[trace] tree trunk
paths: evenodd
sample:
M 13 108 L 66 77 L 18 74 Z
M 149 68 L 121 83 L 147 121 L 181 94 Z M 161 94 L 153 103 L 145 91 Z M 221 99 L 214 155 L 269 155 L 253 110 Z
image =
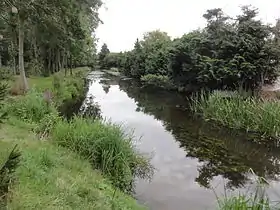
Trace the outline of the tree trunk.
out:
M 66 53 L 65 57 L 64 55 L 65 61 L 65 68 L 64 66 L 65 70 L 65 78 L 67 76 L 68 62 L 68 54 Z
M 57 56 L 57 68 L 59 72 L 61 69 L 61 63 L 60 52 L 58 49 Z
M 17 57 L 13 56 L 13 71 L 15 76 L 17 74 L 16 65 L 16 58 Z
M 73 75 L 72 68 L 73 67 L 72 64 L 73 66 L 72 61 L 72 55 L 70 53 L 70 75 L 72 76 Z
M 22 87 L 23 91 L 27 91 L 28 89 L 28 85 L 25 73 L 24 64 L 24 22 L 19 16 L 19 67 L 21 82 Z

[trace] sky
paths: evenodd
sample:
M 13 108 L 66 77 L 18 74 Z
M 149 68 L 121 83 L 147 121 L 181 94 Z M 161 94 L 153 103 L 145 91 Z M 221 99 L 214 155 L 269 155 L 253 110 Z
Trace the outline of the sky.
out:
M 240 14 L 240 5 L 250 5 L 259 8 L 259 16 L 264 22 L 275 23 L 275 19 L 280 18 L 280 0 L 103 0 L 104 5 L 100 10 L 100 17 L 104 23 L 99 26 L 96 32 L 96 35 L 99 40 L 98 47 L 105 43 L 107 44 L 111 52 L 115 52 L 124 51 L 132 49 L 137 38 L 141 38 L 144 33 L 150 31 L 158 29 L 166 32 L 173 38 L 178 37 L 188 32 L 205 26 L 205 21 L 202 16 L 206 11 L 207 9 L 222 8 L 227 15 L 234 16 Z

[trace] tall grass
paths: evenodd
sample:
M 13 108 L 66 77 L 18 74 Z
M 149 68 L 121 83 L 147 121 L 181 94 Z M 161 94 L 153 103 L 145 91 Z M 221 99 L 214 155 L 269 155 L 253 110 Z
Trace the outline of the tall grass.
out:
M 225 193 L 225 196 L 220 198 L 216 195 L 218 203 L 218 209 L 221 210 L 249 210 L 247 209 L 254 210 L 279 210 L 280 208 L 279 202 L 273 202 L 271 201 L 266 193 L 266 185 L 267 181 L 262 178 L 256 178 L 255 182 L 256 186 L 256 187 L 253 191 L 242 194 L 239 193 L 238 195 L 230 196 Z M 251 169 L 251 173 L 255 176 L 254 172 Z
M 217 91 L 208 95 L 203 93 L 193 98 L 191 107 L 193 111 L 197 113 L 201 113 L 206 120 L 213 120 L 231 128 L 244 129 L 248 131 L 252 131 L 259 132 L 267 136 L 274 137 L 279 137 L 280 133 L 280 106 L 279 102 L 275 101 L 264 101 L 260 99 L 253 97 L 247 97 L 245 98 L 235 93 L 229 98 L 225 98 L 225 93 Z
M 144 178 L 148 178 L 152 175 L 153 169 L 148 160 L 138 153 L 135 149 L 133 145 L 132 139 L 124 134 L 119 126 L 109 123 L 105 123 L 98 120 L 94 120 L 80 117 L 74 117 L 70 122 L 64 121 L 60 121 L 55 127 L 52 133 L 52 137 L 53 141 L 78 153 L 90 161 L 94 167 L 102 171 L 102 173 L 110 179 L 114 185 L 123 191 L 128 193 L 133 190 L 133 182 L 135 177 Z
M 51 104 L 46 102 L 46 101 L 43 96 L 43 94 L 34 89 L 32 89 L 24 96 L 18 96 L 20 97 L 10 99 L 3 108 L 5 112 L 6 112 L 11 116 L 16 117 L 21 120 L 32 123 L 36 123 L 40 122 L 42 118 L 46 115 L 55 112 L 57 112 L 55 107 Z

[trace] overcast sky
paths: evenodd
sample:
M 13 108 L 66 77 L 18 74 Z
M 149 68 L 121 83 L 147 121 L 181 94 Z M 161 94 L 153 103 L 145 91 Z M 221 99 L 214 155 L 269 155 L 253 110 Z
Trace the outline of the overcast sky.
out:
M 115 52 L 129 50 L 132 48 L 136 38 L 141 37 L 145 32 L 159 29 L 167 32 L 170 36 L 175 37 L 180 36 L 185 33 L 198 28 L 205 26 L 205 22 L 202 16 L 207 9 L 218 8 L 222 8 L 225 13 L 229 15 L 234 16 L 240 13 L 240 6 L 250 4 L 258 8 L 260 13 L 260 18 L 266 22 L 274 23 L 276 19 L 280 17 L 280 0 L 104 0 L 105 6 L 100 11 L 100 16 L 104 23 L 97 30 L 97 36 L 99 39 L 99 46 L 106 42 L 111 52 Z

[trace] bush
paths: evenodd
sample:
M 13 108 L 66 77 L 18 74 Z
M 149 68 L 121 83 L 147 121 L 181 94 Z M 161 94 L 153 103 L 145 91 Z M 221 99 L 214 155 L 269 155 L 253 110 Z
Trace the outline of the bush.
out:
M 3 102 L 5 98 L 7 93 L 8 85 L 5 83 L 0 83 L 0 122 L 1 124 L 6 117 L 7 113 L 4 111 L 3 110 Z
M 20 152 L 18 151 L 16 146 L 10 151 L 8 151 L 9 149 L 3 145 L 5 143 L 1 143 L 0 163 L 0 209 L 4 209 L 6 208 L 7 196 L 10 184 L 13 179 L 13 175 L 19 163 Z
M 133 189 L 133 185 L 134 177 L 145 178 L 149 178 L 152 174 L 153 170 L 148 160 L 135 151 L 133 144 L 132 139 L 124 134 L 119 126 L 108 123 L 105 124 L 99 120 L 95 120 L 78 117 L 74 117 L 69 123 L 65 120 L 58 123 L 53 130 L 52 135 L 53 140 L 60 145 L 71 149 L 72 150 L 77 152 L 84 157 L 90 160 L 94 167 L 102 171 L 102 173 L 110 179 L 115 186 L 125 192 L 131 192 Z
M 48 103 L 44 98 L 42 93 L 40 93 L 33 89 L 28 92 L 27 95 L 15 98 L 9 103 L 8 102 L 4 108 L 4 109 L 8 114 L 8 115 L 16 117 L 24 121 L 32 123 L 37 123 L 48 114 L 57 112 L 55 107 L 54 107 L 52 103 Z
M 146 75 L 141 77 L 141 82 L 146 86 L 152 86 L 159 87 L 167 89 L 172 89 L 172 83 L 169 78 L 168 76 L 160 75 L 148 74 Z
M 192 110 L 195 112 L 201 113 L 205 119 L 210 119 L 218 122 L 226 126 L 239 129 L 244 129 L 248 131 L 252 131 L 259 132 L 268 136 L 275 137 L 279 137 L 280 133 L 280 106 L 278 101 L 263 101 L 257 98 L 253 97 L 245 97 L 241 96 L 237 93 L 233 93 L 229 98 L 225 96 L 224 92 L 217 91 L 207 96 L 203 94 L 199 97 L 194 97 L 192 105 Z
M 10 80 L 12 76 L 12 71 L 13 73 L 12 69 L 11 69 L 7 67 L 4 67 L 0 68 L 0 80 Z

